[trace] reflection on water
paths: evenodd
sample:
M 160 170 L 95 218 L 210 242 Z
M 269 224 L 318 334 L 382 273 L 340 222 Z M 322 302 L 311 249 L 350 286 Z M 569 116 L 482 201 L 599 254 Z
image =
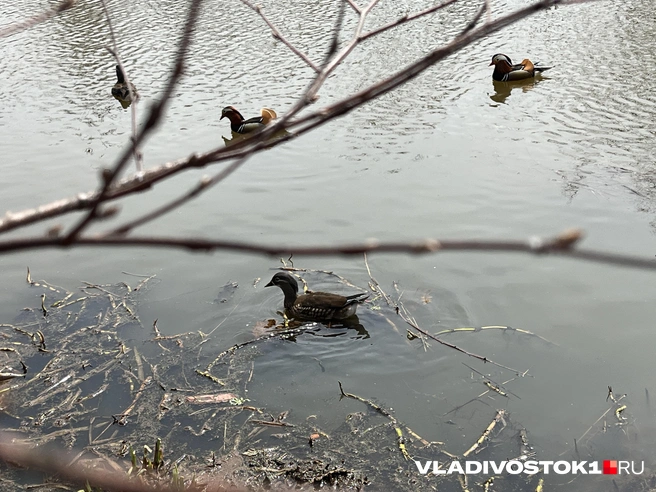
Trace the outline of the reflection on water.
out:
M 353 339 L 366 339 L 370 338 L 370 334 L 360 321 L 358 315 L 353 315 L 348 318 L 342 320 L 330 322 L 314 322 L 308 323 L 306 322 L 298 323 L 303 329 L 303 333 L 309 327 L 317 326 L 325 328 L 326 330 L 309 332 L 311 334 L 317 336 L 325 337 L 348 336 Z M 291 327 L 295 327 L 297 322 L 292 322 L 288 325 Z M 349 331 L 347 330 L 354 330 L 355 334 Z M 284 313 L 277 313 L 282 315 Z
M 540 79 L 545 77 L 537 77 L 535 78 L 511 82 L 505 82 L 493 81 L 495 93 L 490 95 L 490 99 L 501 104 L 505 104 L 508 97 L 510 97 L 512 91 L 521 89 L 521 93 L 525 93 L 533 89 Z
M 123 109 L 125 109 L 129 108 L 132 103 L 132 99 L 124 99 L 115 95 L 112 96 L 119 102 Z
M 238 133 L 231 130 L 231 138 L 227 138 L 222 135 L 223 141 L 226 147 L 229 147 L 246 140 L 252 137 L 258 133 Z M 270 136 L 266 139 L 266 143 L 265 148 L 271 147 L 274 144 L 281 139 L 287 138 L 291 134 L 285 130 L 280 130 Z

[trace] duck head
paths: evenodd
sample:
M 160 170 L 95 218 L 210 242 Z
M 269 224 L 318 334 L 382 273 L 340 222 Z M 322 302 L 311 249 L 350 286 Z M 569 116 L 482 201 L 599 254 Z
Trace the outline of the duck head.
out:
M 232 106 L 228 106 L 222 109 L 222 114 L 220 120 L 226 117 L 233 123 L 239 123 L 245 120 L 244 119 L 240 112 L 236 108 Z
M 298 284 L 294 277 L 284 272 L 280 272 L 275 274 L 269 283 L 264 287 L 277 286 L 283 291 L 284 297 L 284 305 L 285 309 L 292 309 L 297 298 L 298 288 Z
M 265 287 L 274 286 L 279 286 L 283 291 L 288 288 L 292 288 L 294 293 L 298 293 L 298 284 L 295 278 L 289 274 L 285 272 L 277 272 L 273 277 L 269 283 L 265 285 Z
M 495 65 L 495 66 L 501 62 L 506 63 L 511 66 L 512 66 L 512 62 L 510 58 L 506 55 L 500 53 L 498 54 L 493 55 L 492 60 L 489 66 Z

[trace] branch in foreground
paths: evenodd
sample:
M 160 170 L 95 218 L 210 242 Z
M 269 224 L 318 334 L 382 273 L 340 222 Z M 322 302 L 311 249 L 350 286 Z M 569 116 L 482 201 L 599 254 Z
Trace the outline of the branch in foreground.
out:
M 259 5 L 253 5 L 249 0 L 241 0 L 245 5 L 259 14 L 263 21 L 267 24 L 271 31 L 274 38 L 282 42 L 295 54 L 300 58 L 311 68 L 316 72 L 321 71 L 309 58 L 309 57 L 298 49 L 284 37 L 281 34 L 274 24 L 268 19 L 262 11 L 262 7 Z
M 82 488 L 90 485 L 105 490 L 120 490 L 124 492 L 179 492 L 179 487 L 163 483 L 152 484 L 129 476 L 125 473 L 115 471 L 122 468 L 119 464 L 113 463 L 114 469 L 109 469 L 108 458 L 97 458 L 98 466 L 87 466 L 75 460 L 76 454 L 59 451 L 52 452 L 29 446 L 18 441 L 16 434 L 1 432 L 0 437 L 0 461 L 18 465 L 25 468 L 33 469 L 58 476 L 60 480 L 75 484 Z M 236 491 L 243 490 L 236 487 L 223 487 L 217 481 L 208 483 L 209 489 L 218 492 Z M 190 486 L 187 490 L 202 490 L 202 486 Z M 100 468 L 103 464 L 108 468 Z
M 199 238 L 179 238 L 163 236 L 101 237 L 78 237 L 70 244 L 65 238 L 51 237 L 31 237 L 0 241 L 0 252 L 7 252 L 49 248 L 67 248 L 73 246 L 142 246 L 172 248 L 210 252 L 216 250 L 223 250 L 272 256 L 290 255 L 305 256 L 357 255 L 374 252 L 383 253 L 433 253 L 441 251 L 520 252 L 538 255 L 550 254 L 610 265 L 656 270 L 656 260 L 649 258 L 591 250 L 573 249 L 574 244 L 582 237 L 582 232 L 577 229 L 568 230 L 553 238 L 532 237 L 525 241 L 497 240 L 449 240 L 427 239 L 413 243 L 403 242 L 381 242 L 373 240 L 358 244 L 330 246 L 279 246 L 233 241 L 214 240 Z
M 221 181 L 245 163 L 250 155 L 246 155 L 233 163 L 212 177 L 203 177 L 198 184 L 179 197 L 150 212 L 136 218 L 124 224 L 119 226 L 112 231 L 106 234 L 105 237 L 110 237 L 114 235 L 124 235 L 129 233 L 134 228 L 156 219 L 183 205 L 203 192 Z
M 128 90 L 129 95 L 132 102 L 131 107 L 131 116 L 132 142 L 136 142 L 137 128 L 137 122 L 136 106 L 138 102 L 133 90 L 134 87 L 131 83 L 128 72 L 122 62 L 120 57 L 115 35 L 109 11 L 104 0 L 100 0 L 106 17 L 110 33 L 110 37 L 112 42 L 113 48 L 108 50 L 115 58 L 125 79 L 126 86 Z M 134 146 L 134 156 L 137 174 L 142 172 L 142 156 L 136 146 Z
M 125 167 L 132 152 L 144 141 L 147 136 L 157 125 L 163 114 L 172 93 L 183 73 L 184 63 L 199 14 L 202 0 L 191 0 L 189 10 L 176 57 L 175 62 L 162 96 L 159 101 L 152 105 L 143 128 L 136 137 L 132 139 L 132 144 L 125 149 L 119 158 L 113 169 L 104 174 L 99 193 L 93 202 L 87 215 L 75 225 L 65 238 L 66 243 L 71 243 L 95 219 L 99 206 L 104 200 L 109 189 Z
M 542 0 L 470 31 L 395 74 L 391 77 L 328 107 L 294 120 L 292 116 L 310 103 L 327 76 L 335 67 L 355 46 L 362 35 L 362 21 L 375 2 L 371 2 L 364 10 L 357 7 L 361 20 L 350 43 L 318 73 L 296 105 L 284 116 L 257 134 L 229 148 L 218 148 L 205 153 L 166 163 L 125 179 L 118 183 L 113 182 L 134 148 L 140 144 L 146 132 L 155 125 L 161 114 L 162 108 L 168 96 L 164 96 L 158 103 L 159 110 L 152 108 L 146 126 L 128 149 L 120 157 L 115 171 L 109 173 L 102 189 L 91 192 L 15 213 L 7 212 L 4 218 L 0 219 L 0 233 L 18 228 L 75 211 L 90 210 L 83 221 L 67 236 L 69 242 L 92 220 L 100 218 L 98 208 L 101 203 L 137 193 L 144 190 L 161 181 L 192 167 L 203 167 L 211 163 L 246 156 L 265 148 L 270 148 L 281 144 L 350 111 L 414 78 L 422 71 L 467 45 L 532 14 L 558 4 L 586 3 L 593 0 Z M 188 19 L 183 42 L 177 55 L 176 68 L 181 67 L 188 47 L 192 19 Z M 270 143 L 270 136 L 288 130 L 294 131 Z M 170 79 L 167 90 L 176 82 Z M 181 75 L 174 70 L 172 77 Z M 422 11 L 410 17 L 421 16 Z M 351 6 L 356 7 L 352 2 L 348 2 Z
M 0 30 L 0 38 L 9 36 L 32 27 L 51 18 L 68 9 L 74 6 L 77 0 L 63 0 L 63 1 L 51 9 L 44 12 L 24 21 L 10 25 Z

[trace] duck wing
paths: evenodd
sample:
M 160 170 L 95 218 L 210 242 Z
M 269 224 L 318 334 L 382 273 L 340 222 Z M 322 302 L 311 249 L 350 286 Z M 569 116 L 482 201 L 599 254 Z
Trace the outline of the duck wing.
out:
M 262 124 L 267 124 L 272 120 L 276 119 L 277 115 L 275 111 L 269 108 L 262 108 L 261 111 L 261 116 Z
M 551 66 L 543 66 L 539 65 L 539 62 L 536 62 L 534 69 L 537 72 L 542 72 L 550 69 L 554 67 Z
M 313 309 L 317 308 L 326 309 L 340 309 L 356 302 L 351 296 L 347 297 L 338 294 L 319 292 L 310 292 L 310 293 L 299 296 L 296 302 L 296 306 L 301 306 Z
M 262 127 L 264 123 L 263 122 L 263 118 L 260 116 L 256 117 L 250 118 L 249 119 L 242 121 L 239 127 L 238 133 L 247 133 L 252 132 Z
M 365 293 L 360 293 L 352 295 L 346 296 L 346 301 L 347 299 L 346 305 L 350 305 L 356 303 L 361 303 L 365 301 L 369 296 L 369 294 Z

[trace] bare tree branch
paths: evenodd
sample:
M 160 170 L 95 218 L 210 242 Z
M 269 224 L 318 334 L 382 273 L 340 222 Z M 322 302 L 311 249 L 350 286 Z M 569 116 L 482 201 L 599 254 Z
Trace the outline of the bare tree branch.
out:
M 579 230 L 568 230 L 553 238 L 534 237 L 524 241 L 500 240 L 449 240 L 427 239 L 415 242 L 381 242 L 373 239 L 363 243 L 331 246 L 310 246 L 270 245 L 236 241 L 215 240 L 200 238 L 180 238 L 165 236 L 97 237 L 79 237 L 75 239 L 74 246 L 146 246 L 184 249 L 192 251 L 204 251 L 225 250 L 274 256 L 308 256 L 359 255 L 365 253 L 432 253 L 444 251 L 511 252 L 520 252 L 541 255 L 549 254 L 610 265 L 656 270 L 656 259 L 591 250 L 573 249 L 573 245 L 579 240 L 582 234 Z M 0 252 L 6 252 L 57 247 L 66 248 L 73 246 L 63 238 L 38 236 L 0 241 Z
M 368 32 L 360 36 L 359 41 L 364 41 L 364 40 L 388 30 L 414 20 L 423 16 L 431 14 L 459 1 L 460 0 L 447 0 L 447 1 L 411 15 L 407 14 L 397 20 Z
M 145 125 L 129 147 L 125 149 L 112 170 L 103 175 L 102 187 L 87 215 L 74 227 L 66 237 L 65 241 L 70 244 L 96 216 L 99 205 L 103 202 L 108 191 L 114 181 L 122 171 L 127 163 L 130 155 L 145 139 L 148 134 L 156 127 L 163 114 L 169 99 L 184 70 L 184 63 L 201 6 L 202 0 L 191 0 L 188 15 L 180 42 L 174 66 L 162 96 L 159 101 L 151 106 Z
M 43 13 L 26 20 L 8 26 L 0 29 L 0 38 L 9 36 L 32 27 L 51 18 L 68 9 L 74 6 L 77 0 L 64 0 L 51 9 Z
M 210 188 L 224 179 L 238 169 L 248 158 L 250 154 L 237 160 L 232 164 L 221 171 L 211 178 L 204 177 L 198 184 L 183 195 L 151 212 L 120 226 L 107 234 L 103 237 L 110 237 L 114 235 L 123 235 L 128 233 L 135 228 L 160 217 L 186 203 L 204 191 Z
M 355 12 L 359 14 L 361 13 L 361 9 L 357 6 L 353 0 L 343 0 L 347 3 L 352 7 Z
M 109 28 L 113 49 L 107 49 L 115 58 L 123 74 L 130 97 L 131 101 L 131 124 L 133 148 L 133 156 L 134 156 L 137 173 L 142 172 L 142 156 L 136 145 L 133 144 L 136 140 L 137 124 L 137 119 L 136 106 L 138 101 L 133 89 L 128 72 L 122 62 L 119 52 L 109 12 L 107 8 L 105 0 L 101 0 Z
M 163 480 L 153 483 L 115 471 L 123 468 L 117 463 L 109 462 L 107 458 L 97 458 L 97 466 L 92 466 L 88 463 L 81 463 L 76 460 L 78 456 L 60 449 L 54 452 L 21 443 L 16 433 L 1 432 L 0 437 L 0 460 L 23 467 L 57 475 L 61 480 L 72 483 L 85 490 L 87 486 L 104 490 L 120 490 L 124 492 L 175 492 L 180 490 L 178 486 L 165 483 Z M 211 490 L 226 492 L 244 490 L 236 487 L 223 487 L 218 481 L 210 482 Z M 191 486 L 188 490 L 203 490 L 202 484 L 195 487 Z M 101 464 L 108 467 L 102 469 Z M 110 463 L 113 469 L 109 469 Z
M 468 45 L 504 28 L 513 23 L 535 13 L 549 8 L 555 5 L 563 3 L 563 0 L 541 0 L 526 7 L 522 8 L 461 35 L 448 44 L 434 50 L 427 55 L 384 80 L 380 81 L 349 97 L 332 105 L 293 121 L 288 128 L 290 130 L 294 129 L 296 135 L 303 134 L 330 119 L 347 113 L 367 102 L 408 82 L 431 66 Z M 569 0 L 579 2 L 580 0 Z
M 323 66 L 327 65 L 331 61 L 333 56 L 337 51 L 339 44 L 339 37 L 342 27 L 345 14 L 345 2 L 341 1 L 339 3 L 337 15 L 335 25 L 333 29 L 333 34 L 329 48 L 325 56 Z
M 460 34 L 461 36 L 473 29 L 474 29 L 485 12 L 486 12 L 488 4 L 485 2 L 483 2 L 474 16 L 466 26 L 462 30 Z
M 203 167 L 211 163 L 231 159 L 239 159 L 210 179 L 201 183 L 182 196 L 150 213 L 116 228 L 101 237 L 107 239 L 154 219 L 190 200 L 212 185 L 216 184 L 240 167 L 244 162 L 244 158 L 264 148 L 274 146 L 302 134 L 387 92 L 410 80 L 422 71 L 465 46 L 533 13 L 563 2 L 556 0 L 542 0 L 461 35 L 448 44 L 435 50 L 396 74 L 334 104 L 296 119 L 292 117 L 313 101 L 326 78 L 360 41 L 365 18 L 375 6 L 378 0 L 373 0 L 363 9 L 358 8 L 360 20 L 349 43 L 322 67 L 292 109 L 273 123 L 254 135 L 228 148 L 218 148 L 206 153 L 171 162 L 116 182 L 117 177 L 133 150 L 139 145 L 161 116 L 168 97 L 180 76 L 201 0 L 195 0 L 191 6 L 177 55 L 175 67 L 171 75 L 164 95 L 158 103 L 151 109 L 146 126 L 120 158 L 112 171 L 106 171 L 103 185 L 99 190 L 16 213 L 8 212 L 0 222 L 0 233 L 11 230 L 74 211 L 87 210 L 85 218 L 63 239 L 53 237 L 53 246 L 69 245 L 76 243 L 75 239 L 90 222 L 112 214 L 113 210 L 102 212 L 98 209 L 102 203 L 148 189 L 158 182 L 190 168 Z M 413 14 L 412 19 L 447 6 L 448 1 L 425 11 Z M 271 254 L 271 249 L 279 252 L 280 248 L 254 246 L 259 252 Z M 271 136 L 288 130 L 294 131 L 272 141 Z M 480 15 L 486 11 L 488 4 L 483 2 Z M 397 24 L 393 23 L 377 30 L 388 29 Z M 340 23 L 334 28 L 338 36 Z M 575 3 L 588 0 L 568 0 Z M 182 247 L 177 242 L 171 245 Z
M 295 54 L 299 57 L 311 68 L 317 73 L 320 69 L 309 59 L 309 57 L 298 49 L 290 42 L 286 38 L 282 36 L 278 29 L 269 20 L 262 11 L 261 6 L 252 4 L 247 0 L 240 0 L 242 3 L 258 13 L 263 20 L 269 27 L 272 32 L 273 37 L 281 41 Z

